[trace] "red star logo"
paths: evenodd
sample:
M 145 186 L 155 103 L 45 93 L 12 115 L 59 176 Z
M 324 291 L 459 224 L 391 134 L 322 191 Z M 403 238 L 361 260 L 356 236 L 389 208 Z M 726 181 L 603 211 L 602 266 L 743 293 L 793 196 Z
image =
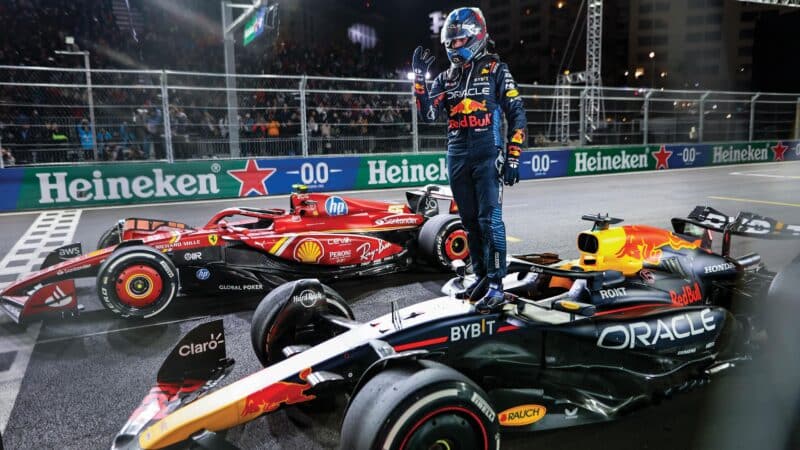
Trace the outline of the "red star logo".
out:
M 774 161 L 784 161 L 784 155 L 786 151 L 788 148 L 787 146 L 783 145 L 781 141 L 779 141 L 776 145 L 772 147 L 772 149 L 774 153 Z
M 656 170 L 665 169 L 669 169 L 669 159 L 674 152 L 667 151 L 665 145 L 662 145 L 658 152 L 652 153 L 652 157 L 656 158 L 657 163 L 656 166 Z
M 260 169 L 255 160 L 247 160 L 246 169 L 234 170 L 228 170 L 227 173 L 241 183 L 239 193 L 239 197 L 249 196 L 251 192 L 265 196 L 269 194 L 266 185 L 266 180 L 275 173 L 276 169 L 272 168 Z

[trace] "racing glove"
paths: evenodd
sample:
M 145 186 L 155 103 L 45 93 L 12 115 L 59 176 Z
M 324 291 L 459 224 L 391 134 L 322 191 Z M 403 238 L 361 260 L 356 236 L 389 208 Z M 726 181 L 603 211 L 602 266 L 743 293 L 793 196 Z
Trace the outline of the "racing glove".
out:
M 521 154 L 521 150 L 519 146 L 511 144 L 508 144 L 507 150 L 502 173 L 503 175 L 503 181 L 505 185 L 512 186 L 519 181 L 519 158 Z
M 430 50 L 428 49 L 424 49 L 420 46 L 418 46 L 413 53 L 412 62 L 412 70 L 414 73 L 415 79 L 415 83 L 425 83 L 425 76 L 429 68 L 435 59 Z

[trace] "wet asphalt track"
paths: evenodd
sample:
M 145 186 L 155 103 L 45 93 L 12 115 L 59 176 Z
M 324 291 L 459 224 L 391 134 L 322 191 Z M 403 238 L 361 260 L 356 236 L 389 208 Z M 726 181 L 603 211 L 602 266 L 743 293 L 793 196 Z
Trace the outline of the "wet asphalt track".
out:
M 259 368 L 249 346 L 249 321 L 258 299 L 179 299 L 163 314 L 148 322 L 122 321 L 103 311 L 95 296 L 92 280 L 79 283 L 79 293 L 87 311 L 78 319 L 44 323 L 2 439 L 5 449 L 108 449 L 112 439 L 151 386 L 160 363 L 179 338 L 200 321 L 223 317 L 229 355 L 238 361 L 227 382 L 239 379 Z M 526 182 L 505 191 L 505 214 L 510 252 L 556 251 L 563 257 L 575 256 L 575 234 L 590 225 L 578 219 L 585 213 L 608 212 L 629 222 L 668 227 L 670 217 L 686 215 L 695 205 L 706 204 L 730 214 L 745 210 L 800 224 L 800 163 L 783 163 Z M 527 435 L 505 435 L 503 449 L 593 449 L 800 448 L 796 431 L 791 442 L 763 424 L 797 424 L 797 404 L 793 415 L 777 408 L 783 394 L 775 392 L 755 367 L 735 372 L 700 390 L 681 395 L 615 422 Z M 402 307 L 436 295 L 446 276 L 427 273 L 391 275 L 367 281 L 345 281 L 334 285 L 351 303 L 358 319 L 366 320 L 388 312 L 393 299 Z M 231 431 L 228 438 L 245 448 L 315 449 L 336 447 L 339 417 L 335 413 L 319 417 L 312 426 L 299 427 L 281 411 Z M 85 210 L 75 240 L 84 242 L 84 249 L 92 248 L 100 234 L 117 219 L 132 216 L 173 218 L 199 226 L 217 210 L 241 203 L 264 207 L 285 207 L 286 197 L 254 200 Z M 800 241 L 747 241 L 734 246 L 735 255 L 758 250 L 771 269 L 780 268 L 800 253 Z M 4 255 L 35 218 L 36 214 L 0 215 L 0 253 Z M 353 194 L 376 199 L 403 199 L 403 190 Z M 0 342 L 18 332 L 15 326 L 6 322 L 0 323 Z M 797 372 L 785 375 L 800 380 Z

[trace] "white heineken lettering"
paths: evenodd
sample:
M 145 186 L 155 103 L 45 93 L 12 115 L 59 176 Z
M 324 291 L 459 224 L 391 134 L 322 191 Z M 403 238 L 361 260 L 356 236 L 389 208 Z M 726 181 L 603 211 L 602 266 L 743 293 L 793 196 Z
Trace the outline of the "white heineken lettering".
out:
M 132 190 L 134 195 L 139 198 L 147 198 L 152 197 L 154 193 L 151 189 L 154 184 L 153 180 L 144 176 L 137 176 L 132 181 Z
M 50 174 L 44 173 L 37 173 L 36 176 L 39 180 L 40 190 L 40 198 L 39 203 L 43 204 L 69 202 L 70 200 L 66 192 L 65 186 L 66 172 L 57 172 L 52 174 L 56 180 L 54 184 L 50 182 Z M 55 200 L 52 198 L 51 193 L 54 189 L 56 196 Z
M 674 316 L 667 322 L 658 318 L 655 323 L 649 322 L 638 322 L 614 325 L 603 328 L 595 344 L 599 347 L 615 350 L 630 348 L 653 347 L 661 341 L 667 340 L 671 342 L 679 341 L 688 337 L 702 334 L 716 329 L 715 319 L 711 309 L 707 308 L 697 313 L 687 313 Z
M 758 148 L 748 144 L 746 148 L 734 148 L 733 144 L 726 148 L 723 146 L 713 146 L 713 164 L 724 163 L 735 163 L 753 161 L 765 161 L 769 159 L 769 145 L 763 148 Z
M 647 153 L 630 154 L 625 150 L 621 150 L 619 154 L 611 155 L 604 155 L 602 151 L 597 151 L 593 156 L 586 152 L 579 152 L 575 153 L 575 172 L 578 173 L 617 170 L 646 169 L 648 164 Z
M 91 191 L 92 184 L 87 180 L 78 178 L 74 180 L 69 183 L 68 193 L 73 200 L 82 201 L 87 201 L 93 198 Z
M 144 199 L 154 197 L 158 198 L 216 194 L 220 192 L 215 174 L 202 174 L 164 175 L 163 169 L 152 169 L 152 174 L 140 175 L 132 178 L 124 177 L 110 177 L 104 178 L 101 170 L 93 170 L 91 179 L 77 178 L 67 179 L 68 172 L 37 173 L 40 190 L 39 204 L 82 202 L 92 200 L 115 200 L 139 198 Z
M 409 164 L 407 159 L 403 159 L 400 165 L 388 165 L 386 160 L 372 160 L 368 161 L 369 173 L 368 185 L 393 183 L 391 184 L 401 183 L 447 181 L 446 159 L 442 157 L 438 159 L 438 163 L 422 164 Z

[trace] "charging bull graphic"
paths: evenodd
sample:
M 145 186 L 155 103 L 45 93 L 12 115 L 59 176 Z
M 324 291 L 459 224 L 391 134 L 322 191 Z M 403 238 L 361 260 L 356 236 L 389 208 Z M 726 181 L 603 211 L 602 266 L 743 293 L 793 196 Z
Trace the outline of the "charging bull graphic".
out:
M 310 383 L 306 382 L 308 376 L 311 372 L 311 368 L 306 368 L 299 373 L 299 379 L 305 383 L 294 383 L 281 381 L 267 387 L 251 394 L 245 400 L 245 406 L 241 414 L 242 417 L 254 414 L 259 415 L 277 410 L 280 406 L 305 402 L 317 398 L 313 395 L 306 395 L 305 391 L 312 387 Z

